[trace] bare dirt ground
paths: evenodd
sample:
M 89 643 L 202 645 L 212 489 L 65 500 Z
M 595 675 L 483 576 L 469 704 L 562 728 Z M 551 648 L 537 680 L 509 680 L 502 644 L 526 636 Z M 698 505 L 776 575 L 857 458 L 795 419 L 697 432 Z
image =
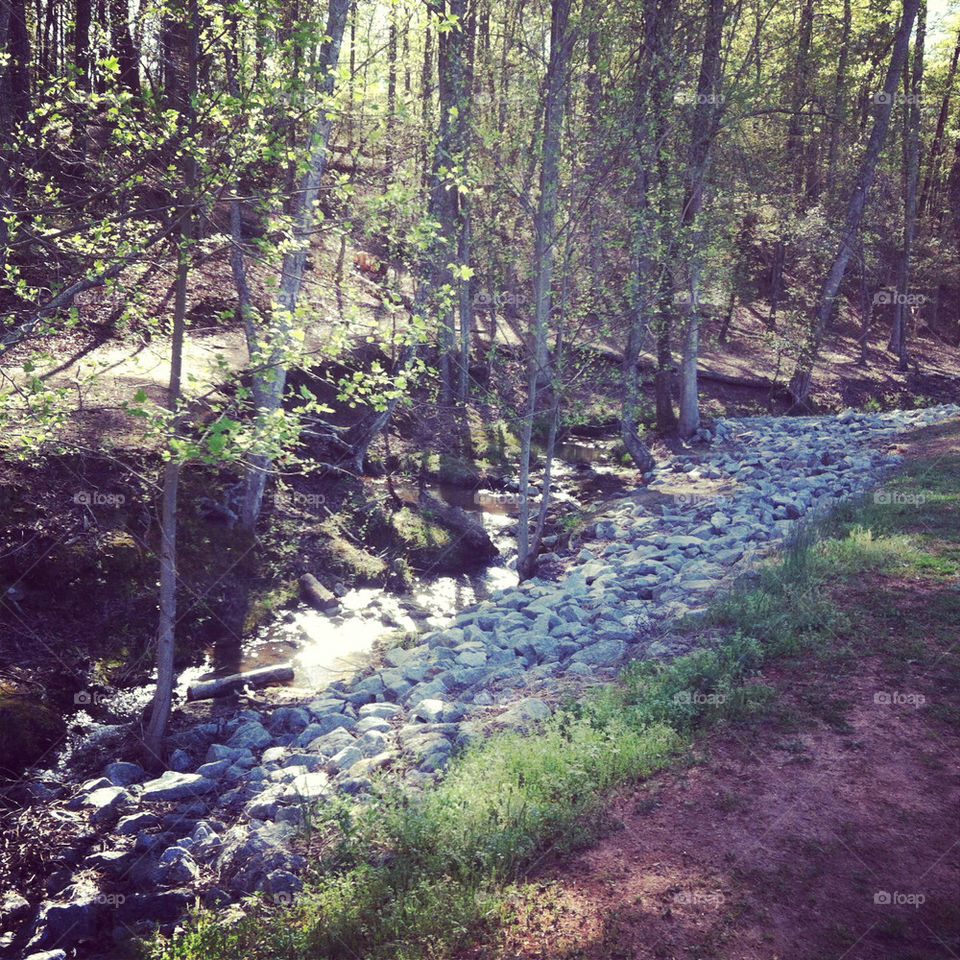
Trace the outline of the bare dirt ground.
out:
M 761 680 L 778 691 L 777 714 L 754 725 L 725 728 L 699 740 L 689 764 L 654 777 L 639 789 L 622 794 L 610 807 L 611 833 L 598 845 L 569 861 L 548 866 L 510 906 L 506 922 L 463 958 L 623 958 L 761 960 L 928 960 L 960 956 L 960 842 L 957 727 L 937 717 L 935 709 L 952 690 L 946 659 L 925 668 L 892 669 L 882 657 L 850 663 L 840 676 L 835 663 L 806 661 L 770 672 Z M 883 585 L 907 616 L 920 615 L 931 597 L 914 583 L 889 582 Z M 874 702 L 876 693 L 926 698 L 926 704 Z

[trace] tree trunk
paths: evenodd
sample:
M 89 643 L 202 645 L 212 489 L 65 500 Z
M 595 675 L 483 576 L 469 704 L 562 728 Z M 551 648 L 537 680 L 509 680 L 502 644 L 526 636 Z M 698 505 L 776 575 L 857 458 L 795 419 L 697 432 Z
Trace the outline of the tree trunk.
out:
M 90 0 L 76 0 L 74 27 L 74 57 L 77 69 L 78 86 L 85 90 L 90 90 L 90 71 L 89 38 L 91 19 L 91 5 Z
M 881 150 L 886 137 L 899 78 L 908 51 L 910 35 L 920 0 L 904 0 L 903 13 L 894 43 L 884 85 L 877 104 L 875 120 L 849 203 L 837 250 L 831 267 L 824 279 L 812 320 L 807 344 L 797 363 L 789 388 L 795 406 L 802 408 L 807 406 L 811 388 L 813 366 L 817 358 L 825 329 L 851 255 Z
M 139 66 L 139 54 L 131 35 L 129 21 L 129 9 L 127 0 L 110 0 L 111 38 L 111 45 L 119 65 L 119 76 L 124 87 L 139 101 L 141 93 Z
M 809 77 L 811 66 L 810 47 L 813 23 L 813 0 L 803 0 L 798 29 L 798 44 L 795 65 L 790 121 L 787 134 L 787 155 L 788 175 L 792 177 L 793 194 L 802 203 L 802 194 L 804 175 L 803 111 L 805 107 L 809 84 Z
M 898 368 L 902 373 L 908 369 L 906 348 L 908 320 L 911 310 L 908 298 L 911 273 L 911 258 L 917 218 L 917 195 L 919 164 L 919 147 L 926 9 L 926 0 L 921 0 L 918 10 L 912 69 L 905 77 L 904 135 L 903 142 L 904 184 L 904 221 L 903 240 L 896 286 L 898 293 L 894 307 L 894 327 L 888 349 L 898 355 Z
M 27 30 L 25 0 L 0 0 L 0 7 L 6 20 L 6 62 L 0 57 L 0 108 L 4 121 L 0 134 L 9 135 L 13 126 L 26 121 L 31 109 L 31 60 L 29 35 Z
M 630 261 L 631 271 L 627 295 L 629 318 L 622 373 L 620 428 L 621 440 L 638 469 L 645 472 L 654 466 L 654 458 L 638 433 L 639 376 L 637 360 L 657 295 L 657 280 L 653 275 L 650 251 L 656 241 L 655 232 L 658 228 L 650 203 L 652 181 L 661 149 L 658 125 L 661 119 L 663 102 L 668 81 L 668 47 L 673 15 L 673 4 L 649 0 L 643 6 L 644 56 L 636 68 L 633 107 L 634 112 L 632 136 L 633 196 Z M 664 396 L 672 418 L 672 404 L 669 398 L 669 370 L 665 380 L 659 369 L 656 383 L 659 426 L 661 412 L 665 413 Z M 664 328 L 658 328 L 658 363 L 662 356 Z
M 231 242 L 229 259 L 238 301 L 238 313 L 244 330 L 249 355 L 254 356 L 260 352 L 251 294 L 245 264 L 242 228 L 242 215 L 240 195 L 241 183 L 236 179 L 233 184 L 233 197 L 230 201 L 230 232 Z M 225 69 L 228 91 L 232 97 L 239 98 L 240 92 L 237 74 L 237 52 L 239 41 L 237 14 L 228 8 L 223 11 L 228 35 L 228 41 L 225 52 Z
M 945 84 L 944 93 L 938 117 L 935 134 L 931 145 L 927 169 L 920 196 L 918 207 L 918 216 L 922 218 L 927 208 L 932 190 L 936 188 L 939 171 L 939 164 L 945 144 L 945 130 L 948 117 L 953 84 L 960 55 L 960 30 L 958 34 Z
M 710 0 L 691 132 L 685 201 L 682 217 L 682 231 L 685 236 L 688 286 L 686 321 L 683 332 L 678 430 L 681 437 L 692 436 L 700 425 L 697 377 L 697 366 L 699 350 L 700 296 L 704 234 L 701 218 L 712 145 L 719 123 L 722 106 L 720 88 L 722 68 L 721 59 L 721 43 L 726 14 L 724 0 Z
M 849 55 L 852 15 L 850 0 L 843 0 L 843 11 L 841 41 L 836 74 L 834 83 L 833 116 L 830 126 L 830 136 L 828 152 L 826 188 L 828 196 L 832 196 L 835 190 L 836 174 L 839 152 L 840 133 L 846 123 L 847 83 L 847 67 Z
M 251 358 L 255 367 L 253 394 L 261 427 L 265 428 L 280 409 L 286 382 L 286 367 L 288 356 L 295 344 L 296 308 L 316 214 L 315 208 L 326 161 L 332 120 L 325 108 L 325 102 L 333 92 L 336 66 L 351 0 L 330 0 L 325 39 L 320 56 L 322 81 L 320 85 L 321 109 L 309 132 L 306 148 L 309 158 L 295 198 L 291 243 L 284 254 L 277 293 L 273 301 L 269 329 L 260 335 L 259 343 L 270 343 L 270 355 L 265 358 L 258 354 Z M 254 453 L 247 458 L 240 512 L 240 525 L 249 532 L 253 531 L 260 513 L 267 475 L 273 459 L 266 453 Z
M 535 304 L 530 335 L 526 409 L 521 431 L 520 482 L 520 508 L 518 522 L 518 574 L 521 580 L 529 578 L 535 569 L 538 544 L 535 537 L 531 542 L 529 527 L 530 519 L 529 484 L 533 428 L 538 409 L 538 382 L 551 377 L 548 367 L 547 335 L 552 311 L 552 287 L 556 233 L 555 223 L 558 204 L 560 145 L 568 86 L 567 72 L 576 35 L 569 23 L 571 0 L 552 0 L 550 51 L 546 81 L 546 93 L 539 195 L 534 227 Z M 543 497 L 550 494 L 544 484 Z
M 181 229 L 175 290 L 169 383 L 167 403 L 171 416 L 167 461 L 164 468 L 160 528 L 159 618 L 156 647 L 157 683 L 147 728 L 144 735 L 144 746 L 147 761 L 153 769 L 162 765 L 162 746 L 171 704 L 174 682 L 174 653 L 176 618 L 177 552 L 176 547 L 178 491 L 180 468 L 173 445 L 179 434 L 182 422 L 181 403 L 181 372 L 194 216 L 192 209 L 181 210 Z M 199 53 L 199 15 L 196 0 L 186 0 L 183 6 L 174 12 L 180 24 L 183 48 L 175 52 L 169 51 L 179 75 L 175 87 L 182 98 L 178 106 L 184 135 L 188 135 L 195 129 L 196 119 L 193 103 L 196 90 Z M 182 201 L 185 206 L 194 203 L 193 190 L 196 179 L 196 162 L 192 154 L 184 152 Z
M 673 357 L 669 342 L 669 329 L 662 331 L 658 339 L 658 364 L 656 372 L 654 385 L 655 393 L 655 411 L 657 430 L 663 433 L 673 433 L 678 425 L 673 400 Z M 662 343 L 663 353 L 659 348 Z

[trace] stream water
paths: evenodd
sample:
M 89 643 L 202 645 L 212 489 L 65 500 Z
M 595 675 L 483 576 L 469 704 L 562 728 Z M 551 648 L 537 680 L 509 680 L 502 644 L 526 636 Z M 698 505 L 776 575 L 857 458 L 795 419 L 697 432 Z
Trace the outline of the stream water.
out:
M 518 496 L 510 491 L 474 490 L 450 484 L 431 484 L 425 490 L 434 497 L 476 515 L 500 553 L 489 565 L 453 575 L 419 574 L 410 592 L 402 597 L 384 588 L 364 587 L 350 589 L 341 597 L 339 610 L 321 614 L 302 602 L 280 619 L 264 626 L 242 644 L 216 645 L 207 650 L 204 661 L 179 673 L 176 694 L 185 699 L 188 686 L 198 681 L 290 661 L 295 669 L 294 686 L 316 690 L 339 678 L 351 675 L 367 661 L 376 641 L 391 633 L 443 627 L 461 610 L 517 583 L 515 538 Z M 604 443 L 570 442 L 559 445 L 553 465 L 554 498 L 577 504 L 570 491 L 576 490 L 578 477 L 602 475 L 617 470 L 609 461 Z M 123 725 L 100 722 L 80 704 L 80 709 L 70 715 L 70 733 L 54 767 L 62 772 L 70 768 L 78 750 L 91 751 L 121 733 Z M 113 691 L 104 703 L 113 717 L 125 721 L 138 716 L 153 698 L 154 684 Z M 400 498 L 416 504 L 419 490 L 415 484 L 394 484 Z

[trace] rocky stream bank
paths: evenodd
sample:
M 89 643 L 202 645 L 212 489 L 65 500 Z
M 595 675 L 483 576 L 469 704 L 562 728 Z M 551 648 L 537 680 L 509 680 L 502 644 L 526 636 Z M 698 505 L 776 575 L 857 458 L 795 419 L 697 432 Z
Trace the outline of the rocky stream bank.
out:
M 71 823 L 73 842 L 58 852 L 42 901 L 0 888 L 0 956 L 46 960 L 109 955 L 111 942 L 158 923 L 171 929 L 195 900 L 217 907 L 255 892 L 282 899 L 296 895 L 304 865 L 294 842 L 312 806 L 339 794 L 361 803 L 381 774 L 415 788 L 429 787 L 458 749 L 500 726 L 528 727 L 550 715 L 560 692 L 609 679 L 627 658 L 670 658 L 686 651 L 683 640 L 668 631 L 675 617 L 701 612 L 712 595 L 789 537 L 799 520 L 875 484 L 901 458 L 887 449 L 898 433 L 960 415 L 960 406 L 953 404 L 916 411 L 787 419 L 763 418 L 717 421 L 695 452 L 657 467 L 645 485 L 616 499 L 585 528 L 575 550 L 540 557 L 541 569 L 554 573 L 499 592 L 456 615 L 448 625 L 419 634 L 412 643 L 388 649 L 379 663 L 315 691 L 289 692 L 264 709 L 244 709 L 179 731 L 172 741 L 167 772 L 151 780 L 138 765 L 118 760 L 105 765 L 101 776 L 80 784 L 37 774 L 29 784 L 34 804 L 52 824 Z

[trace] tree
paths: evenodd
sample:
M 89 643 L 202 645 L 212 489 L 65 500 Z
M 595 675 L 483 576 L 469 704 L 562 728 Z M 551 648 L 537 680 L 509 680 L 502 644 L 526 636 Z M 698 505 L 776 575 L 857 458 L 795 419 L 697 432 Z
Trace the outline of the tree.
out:
M 638 435 L 639 357 L 641 346 L 649 325 L 649 310 L 659 299 L 660 286 L 654 255 L 657 244 L 657 219 L 651 196 L 659 155 L 663 147 L 662 127 L 664 102 L 669 88 L 669 39 L 672 31 L 673 4 L 648 0 L 643 11 L 644 39 L 643 52 L 635 70 L 633 108 L 634 115 L 632 137 L 633 176 L 630 274 L 626 298 L 628 309 L 628 328 L 622 363 L 622 403 L 620 417 L 620 436 L 626 450 L 640 471 L 649 471 L 654 465 L 654 457 Z M 658 368 L 657 394 L 658 424 L 667 419 L 664 403 L 672 416 L 672 404 L 669 398 L 669 379 L 664 380 Z M 669 353 L 664 326 L 658 325 L 658 361 L 665 360 Z
M 315 219 L 320 186 L 326 164 L 332 123 L 329 101 L 334 89 L 337 64 L 350 0 L 330 0 L 325 37 L 319 56 L 321 79 L 317 93 L 317 116 L 310 128 L 303 153 L 308 159 L 291 206 L 290 240 L 283 254 L 277 292 L 273 300 L 268 328 L 258 332 L 257 349 L 251 357 L 254 368 L 253 400 L 263 436 L 269 439 L 272 423 L 279 414 L 286 383 L 287 363 L 298 342 L 297 304 Z M 268 472 L 272 459 L 268 451 L 251 453 L 247 460 L 241 504 L 240 523 L 252 532 L 259 516 Z
M 155 768 L 161 765 L 163 740 L 170 711 L 174 684 L 174 650 L 177 615 L 177 518 L 180 465 L 177 447 L 182 424 L 181 397 L 182 361 L 193 228 L 195 217 L 196 158 L 188 139 L 197 132 L 195 101 L 198 83 L 200 21 L 197 0 L 181 0 L 181 6 L 177 9 L 179 30 L 176 35 L 183 43 L 177 50 L 168 47 L 167 54 L 171 66 L 179 75 L 175 84 L 179 99 L 176 105 L 183 128 L 183 143 L 180 158 L 183 175 L 181 206 L 179 211 L 180 235 L 176 246 L 177 258 L 170 366 L 167 402 L 169 414 L 169 440 L 163 473 L 160 536 L 159 618 L 156 646 L 157 680 L 148 723 L 143 740 L 147 762 Z
M 570 24 L 571 0 L 551 0 L 550 50 L 545 85 L 545 106 L 541 153 L 540 191 L 534 226 L 535 301 L 528 346 L 526 407 L 521 432 L 517 569 L 521 580 L 527 579 L 534 572 L 549 492 L 549 468 L 552 455 L 552 444 L 548 443 L 540 514 L 534 534 L 530 536 L 530 471 L 533 427 L 539 409 L 538 400 L 540 381 L 549 382 L 552 376 L 548 363 L 547 336 L 552 310 L 552 289 L 555 254 L 561 136 L 568 89 L 568 71 L 577 32 Z M 555 415 L 549 427 L 555 436 Z
M 700 290 L 703 258 L 702 249 L 704 234 L 700 220 L 702 211 L 712 144 L 719 125 L 723 100 L 720 89 L 722 71 L 720 50 L 725 17 L 725 0 L 710 0 L 705 28 L 703 48 L 691 129 L 683 209 L 681 219 L 681 233 L 685 241 L 687 284 L 687 306 L 683 332 L 680 401 L 678 431 L 682 437 L 689 437 L 698 429 L 700 422 L 697 379 L 697 367 L 699 352 Z
M 917 33 L 914 48 L 912 69 L 904 71 L 903 149 L 904 219 L 902 246 L 897 275 L 893 328 L 888 349 L 897 353 L 899 370 L 907 370 L 907 333 L 909 310 L 909 291 L 912 257 L 917 217 L 917 195 L 919 167 L 920 115 L 921 116 L 926 3 L 922 0 L 918 9 Z
M 841 229 L 839 243 L 830 268 L 824 279 L 812 318 L 806 345 L 796 365 L 789 387 L 789 391 L 795 405 L 802 408 L 806 406 L 810 395 L 813 368 L 847 265 L 855 247 L 857 233 L 889 126 L 891 112 L 900 76 L 908 52 L 910 36 L 921 0 L 904 0 L 900 24 L 897 30 L 884 84 L 875 99 L 876 105 L 875 118 L 848 205 L 845 220 Z

